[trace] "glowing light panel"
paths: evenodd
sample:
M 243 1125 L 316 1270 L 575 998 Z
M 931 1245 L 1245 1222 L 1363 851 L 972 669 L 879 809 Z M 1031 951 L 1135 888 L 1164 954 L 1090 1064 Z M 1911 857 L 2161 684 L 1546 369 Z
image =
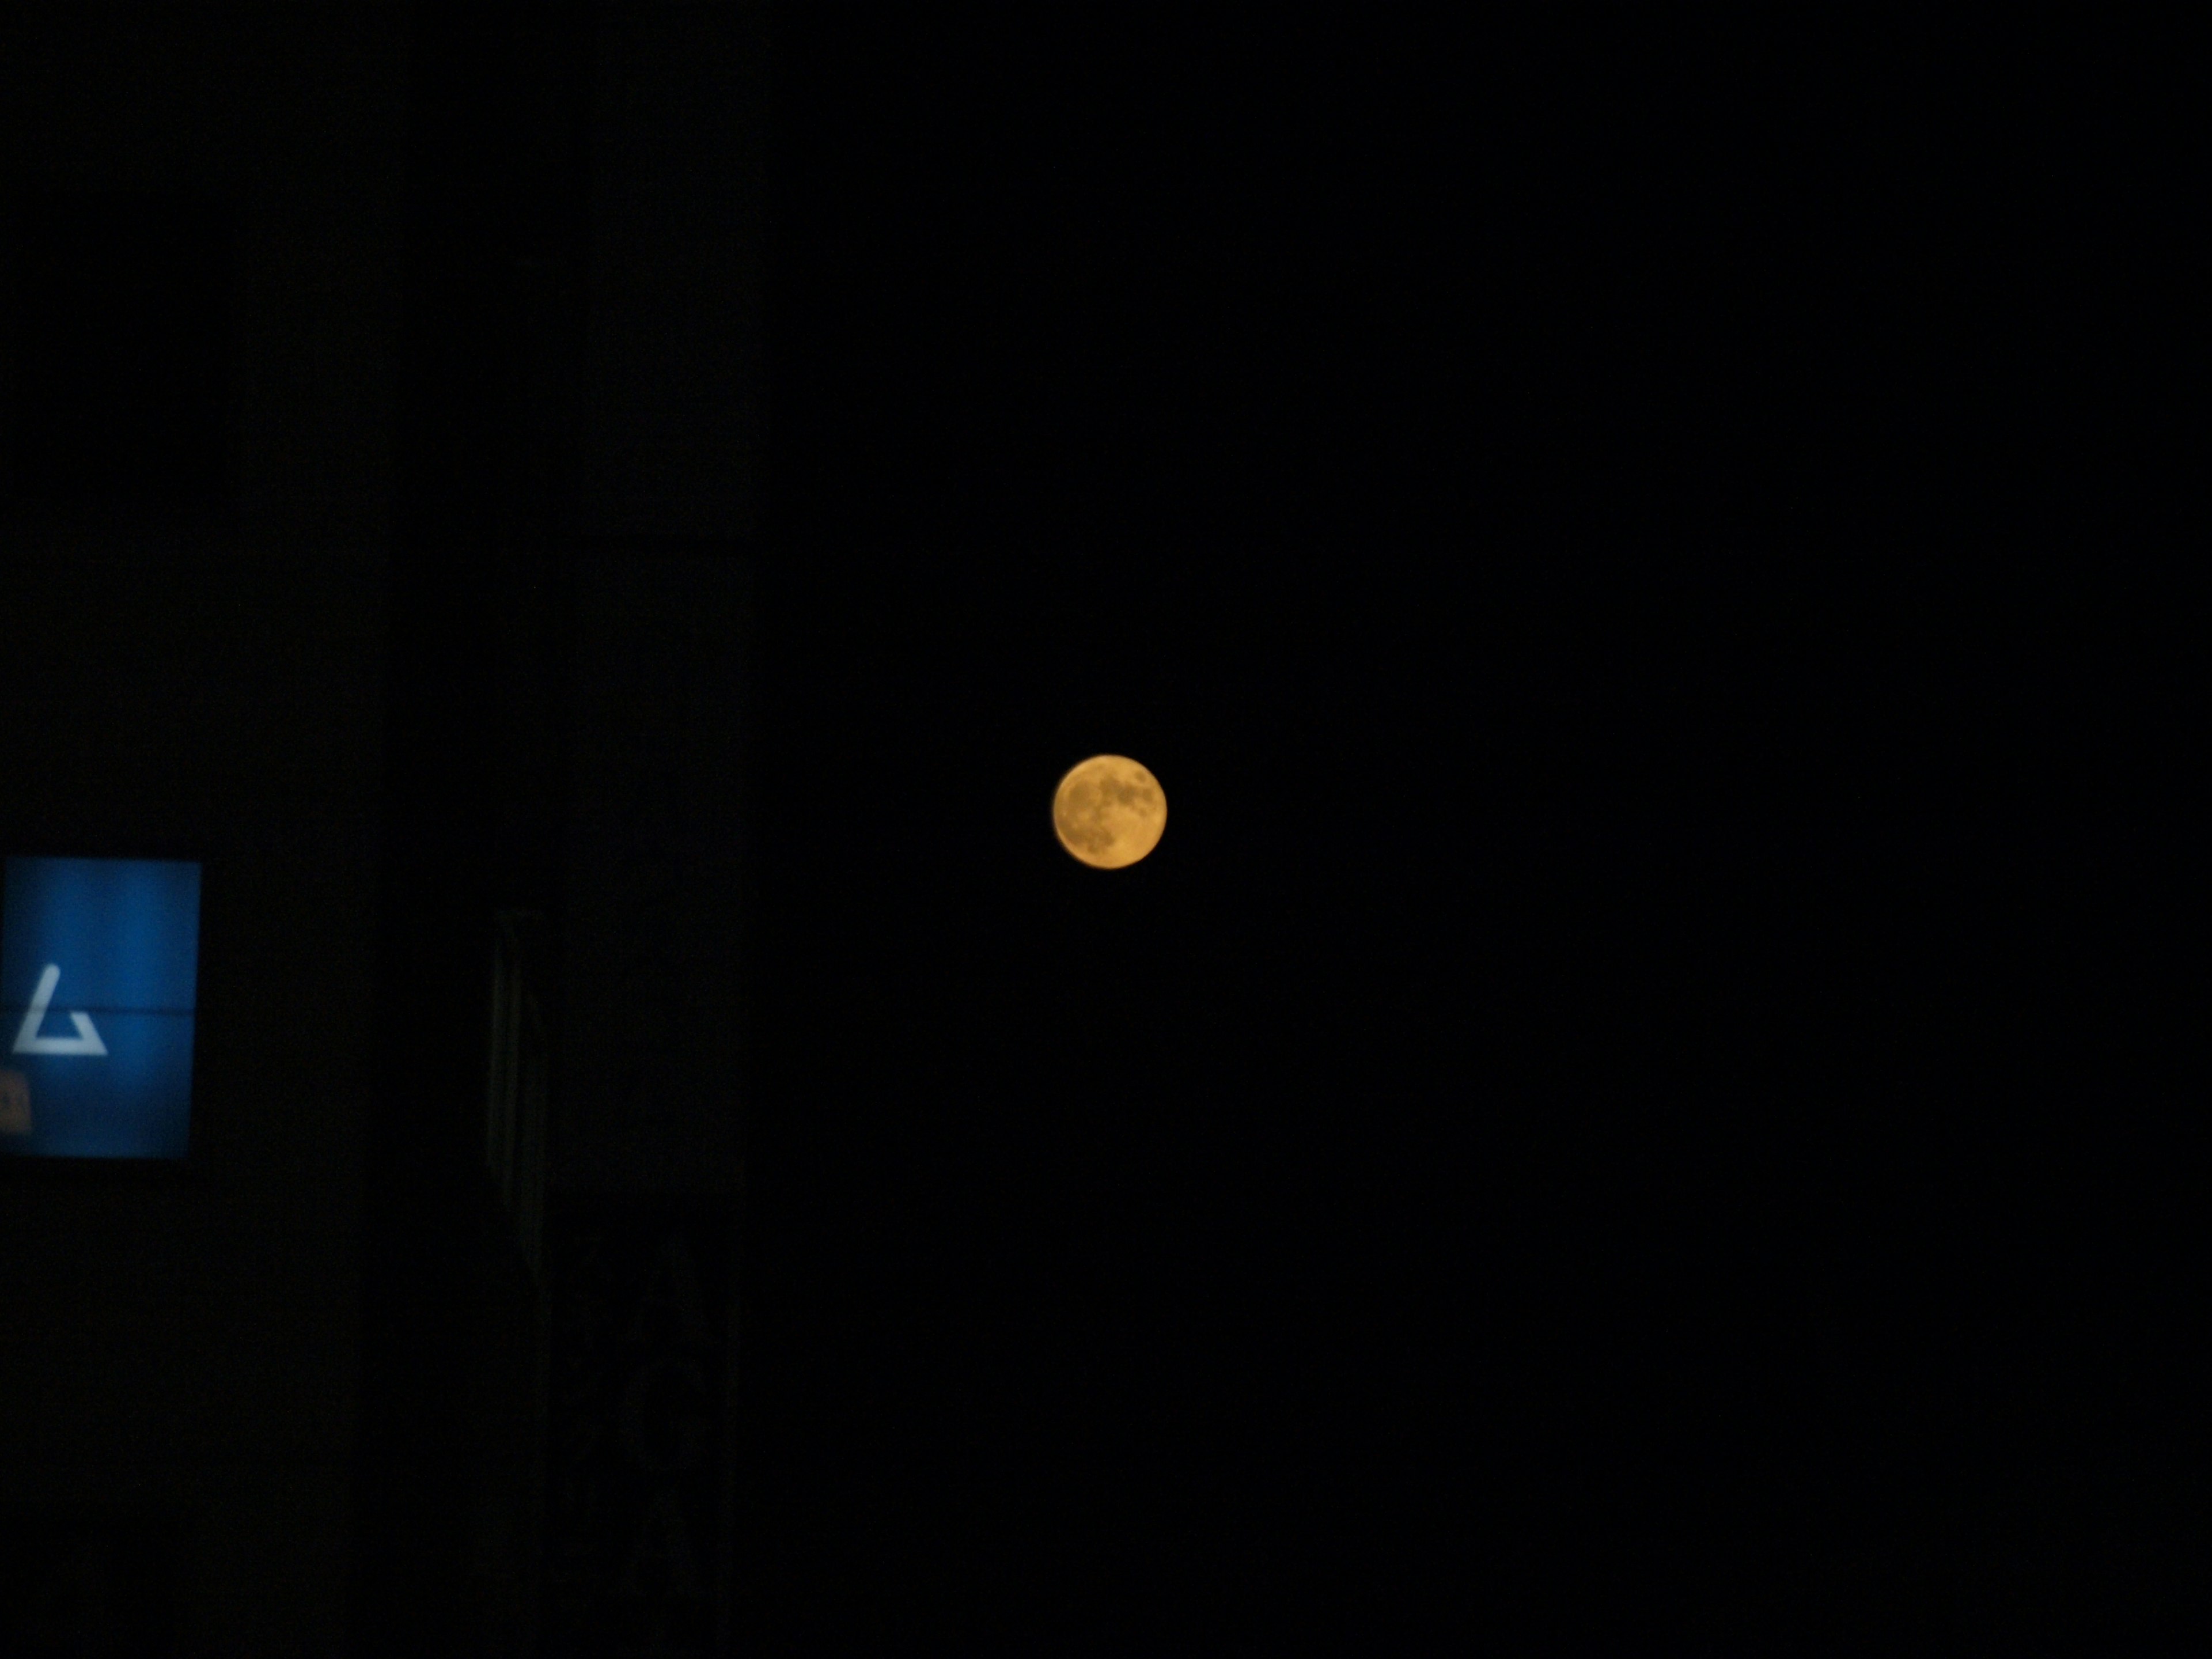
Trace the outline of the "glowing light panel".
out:
M 196 998 L 201 866 L 191 862 L 9 857 L 0 891 L 0 1156 L 181 1159 L 188 1149 Z

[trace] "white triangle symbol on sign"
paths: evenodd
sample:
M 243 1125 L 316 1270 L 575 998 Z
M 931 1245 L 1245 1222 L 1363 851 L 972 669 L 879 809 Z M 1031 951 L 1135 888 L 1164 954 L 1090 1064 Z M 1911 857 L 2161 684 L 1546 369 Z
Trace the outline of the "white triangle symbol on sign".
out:
M 14 1052 L 60 1055 L 105 1056 L 107 1052 L 89 1017 L 81 1011 L 69 1015 L 78 1034 L 75 1038 L 46 1037 L 38 1035 L 59 976 L 58 964 L 49 964 L 45 968 L 14 1043 Z

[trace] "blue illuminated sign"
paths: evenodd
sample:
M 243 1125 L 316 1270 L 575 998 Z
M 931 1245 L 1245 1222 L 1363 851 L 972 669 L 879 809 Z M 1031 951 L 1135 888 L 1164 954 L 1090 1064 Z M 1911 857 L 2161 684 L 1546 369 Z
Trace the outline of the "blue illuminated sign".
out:
M 0 1155 L 91 1158 L 181 1158 L 187 1152 L 196 1000 L 200 866 L 187 862 L 9 857 L 0 896 Z

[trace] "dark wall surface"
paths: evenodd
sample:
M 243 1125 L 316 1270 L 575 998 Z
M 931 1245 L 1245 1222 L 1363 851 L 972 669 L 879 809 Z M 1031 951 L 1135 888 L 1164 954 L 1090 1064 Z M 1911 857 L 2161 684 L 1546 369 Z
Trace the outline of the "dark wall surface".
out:
M 746 109 L 763 66 L 743 15 L 664 7 L 548 7 L 495 15 L 423 8 L 414 19 L 410 63 L 408 328 L 401 349 L 404 533 L 396 562 L 382 969 L 389 1088 L 379 1224 L 392 1256 L 372 1301 L 371 1392 L 380 1411 L 364 1439 L 357 1639 L 362 1650 L 599 1653 L 642 1643 L 726 1639 L 733 1559 L 727 1491 L 735 1198 L 738 1186 L 744 702 L 750 623 L 744 562 L 757 483 L 757 137 Z M 534 1262 L 483 1176 L 489 924 L 495 909 L 536 913 L 546 927 L 542 997 L 551 1065 L 544 1250 Z M 693 1264 L 704 1347 L 639 1317 L 669 1251 Z
M 388 18 L 173 20 L 80 9 L 12 17 L 0 32 L 0 189 L 9 203 L 10 493 L 0 507 L 0 605 L 9 663 L 0 704 L 30 745 L 0 769 L 0 842 L 9 853 L 198 859 L 204 872 L 191 1156 L 181 1168 L 7 1167 L 0 1215 L 9 1267 L 0 1296 L 0 1498 L 9 1565 L 0 1642 L 10 1652 L 327 1653 L 344 1641 L 359 1376 L 385 605 L 394 467 L 388 435 L 398 258 L 394 137 L 404 108 L 400 41 Z

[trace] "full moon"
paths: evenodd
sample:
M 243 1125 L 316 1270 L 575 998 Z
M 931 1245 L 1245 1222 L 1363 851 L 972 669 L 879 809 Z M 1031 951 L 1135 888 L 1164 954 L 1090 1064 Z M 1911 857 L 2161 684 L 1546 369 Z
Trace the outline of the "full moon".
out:
M 1054 826 L 1060 843 L 1073 857 L 1095 868 L 1124 868 L 1145 858 L 1160 841 L 1166 816 L 1164 793 L 1156 778 L 1143 766 L 1124 757 L 1102 754 L 1083 761 L 1067 772 L 1059 783 L 1053 803 Z

